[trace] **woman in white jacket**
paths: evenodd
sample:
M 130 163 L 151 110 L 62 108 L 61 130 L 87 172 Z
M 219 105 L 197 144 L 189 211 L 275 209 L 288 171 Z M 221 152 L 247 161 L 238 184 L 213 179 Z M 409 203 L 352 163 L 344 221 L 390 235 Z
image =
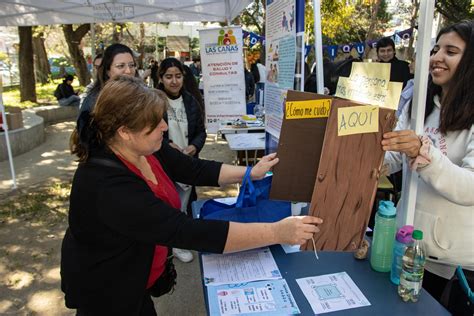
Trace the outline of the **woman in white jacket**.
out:
M 383 149 L 387 151 L 385 161 L 391 173 L 401 170 L 402 155 L 406 155 L 412 169 L 419 174 L 414 227 L 423 231 L 427 257 L 423 287 L 434 297 L 439 300 L 448 280 L 453 276 L 457 265 L 461 265 L 466 270 L 474 271 L 474 87 L 474 20 L 460 22 L 440 30 L 430 60 L 430 81 L 428 87 L 423 135 L 419 136 L 409 127 L 411 106 L 405 106 L 395 131 L 384 134 L 382 143 Z

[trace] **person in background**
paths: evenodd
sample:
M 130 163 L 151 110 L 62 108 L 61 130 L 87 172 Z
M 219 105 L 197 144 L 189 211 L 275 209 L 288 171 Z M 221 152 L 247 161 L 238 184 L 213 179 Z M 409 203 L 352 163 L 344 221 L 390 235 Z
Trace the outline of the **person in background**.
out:
M 245 90 L 246 100 L 247 103 L 254 95 L 255 91 L 255 81 L 253 76 L 251 72 L 250 73 L 244 65 Z
M 97 77 L 98 70 L 100 66 L 102 61 L 103 55 L 104 54 L 100 53 L 96 55 L 92 63 L 93 67 L 92 74 L 92 80 L 86 87 L 84 93 L 85 94 L 80 96 L 84 98 L 91 90 L 94 85 L 95 82 Z
M 72 87 L 72 83 L 74 79 L 73 75 L 67 74 L 64 79 L 62 83 L 58 85 L 54 93 L 54 95 L 57 99 L 60 106 L 79 106 L 80 101 L 80 97 L 78 96 L 78 92 L 74 91 L 74 88 Z
M 65 295 L 65 303 L 68 308 L 77 309 L 77 315 L 157 315 L 150 295 L 157 281 L 164 272 L 169 246 L 215 253 L 228 253 L 275 244 L 302 244 L 318 232 L 322 219 L 310 216 L 291 216 L 276 223 L 241 223 L 222 221 L 193 219 L 180 212 L 180 198 L 172 182 L 216 186 L 241 182 L 247 168 L 193 158 L 170 146 L 164 137 L 168 127 L 164 119 L 167 106 L 167 97 L 159 90 L 147 88 L 141 79 L 122 75 L 108 81 L 101 91 L 94 109 L 85 120 L 85 133 L 74 131 L 71 144 L 71 151 L 78 156 L 80 163 L 75 173 L 71 189 L 68 224 L 61 248 L 61 288 Z M 262 158 L 251 170 L 251 179 L 261 179 L 278 162 L 275 153 Z
M 191 69 L 193 76 L 197 79 L 195 80 L 199 80 L 202 71 L 201 66 L 201 61 L 199 57 L 195 57 L 193 60 L 193 62 L 190 66 L 189 68 Z
M 91 89 L 82 101 L 80 108 L 80 113 L 85 112 L 91 112 L 94 108 L 97 97 L 102 88 L 109 79 L 121 75 L 137 76 L 136 67 L 136 63 L 132 51 L 129 47 L 122 44 L 111 44 L 104 52 L 103 57 L 97 72 L 97 77 Z
M 150 62 L 150 76 L 154 88 L 158 88 L 159 82 L 159 78 L 158 74 L 159 70 L 159 65 L 158 61 L 154 60 L 151 64 Z
M 376 44 L 376 50 L 377 54 L 378 62 L 385 63 L 391 63 L 390 81 L 395 82 L 402 82 L 405 88 L 407 81 L 412 78 L 410 74 L 409 65 L 406 61 L 399 60 L 396 56 L 395 47 L 395 43 L 390 37 L 386 37 L 379 40 Z
M 259 79 L 256 83 L 256 103 L 258 104 L 262 104 L 263 106 L 263 100 L 260 100 L 260 91 L 264 91 L 266 79 L 266 67 L 262 64 L 260 59 L 258 59 L 255 64 L 256 64 L 258 71 L 259 75 Z
M 474 20 L 457 23 L 442 29 L 437 36 L 430 60 L 430 76 L 425 107 L 424 131 L 422 135 L 416 135 L 410 125 L 410 119 L 412 100 L 404 108 L 395 130 L 384 134 L 382 142 L 383 150 L 387 151 L 384 162 L 391 174 L 402 168 L 403 156 L 407 156 L 411 169 L 418 172 L 414 227 L 424 232 L 423 240 L 426 248 L 426 262 L 423 286 L 433 297 L 439 301 L 449 280 L 453 277 L 456 267 L 460 264 L 471 281 L 474 276 L 474 100 L 474 90 L 472 86 L 474 79 Z M 448 309 L 455 314 L 459 312 L 448 303 Z M 456 306 L 462 308 L 467 306 Z
M 171 146 L 188 156 L 197 158 L 204 145 L 207 136 L 204 124 L 204 117 L 200 103 L 184 87 L 184 80 L 185 72 L 182 63 L 178 60 L 174 58 L 166 58 L 161 63 L 159 73 L 160 82 L 159 89 L 165 92 L 169 106 L 164 116 L 164 120 L 168 125 L 168 130 L 164 132 L 165 139 L 169 141 Z M 188 184 L 177 182 L 176 185 L 181 201 L 181 210 L 191 216 L 191 203 L 198 198 L 194 186 Z M 191 251 L 175 248 L 173 250 L 174 255 L 183 262 L 191 262 L 193 258 Z

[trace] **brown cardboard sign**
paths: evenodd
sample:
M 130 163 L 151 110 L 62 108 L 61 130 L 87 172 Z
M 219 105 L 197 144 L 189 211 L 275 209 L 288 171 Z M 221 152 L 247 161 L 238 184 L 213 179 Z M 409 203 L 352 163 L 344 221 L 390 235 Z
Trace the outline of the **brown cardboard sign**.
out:
M 298 106 L 298 104 L 304 104 L 305 102 L 293 102 L 291 101 L 331 100 L 332 97 L 324 95 L 289 90 L 287 94 L 285 113 L 282 125 L 277 152 L 279 163 L 274 167 L 272 185 L 270 195 L 270 199 L 304 202 L 310 202 L 312 196 L 326 128 L 327 119 L 324 115 L 326 105 L 321 102 L 308 102 L 316 107 L 312 108 L 307 106 Z
M 339 132 L 344 127 L 341 122 L 341 112 L 346 114 L 344 123 L 353 126 L 368 122 L 367 112 L 359 111 L 362 104 L 347 100 L 333 99 L 330 116 L 328 120 L 322 152 L 311 202 L 309 214 L 323 219 L 324 223 L 319 226 L 320 232 L 315 235 L 315 246 L 319 250 L 353 251 L 359 248 L 369 220 L 376 191 L 380 168 L 383 162 L 384 154 L 381 143 L 383 133 L 392 130 L 395 120 L 394 110 L 383 108 L 378 108 L 378 132 L 370 132 L 362 131 L 346 135 Z M 313 249 L 312 241 L 301 247 L 307 250 Z M 353 108 L 353 114 L 341 110 L 345 110 L 349 107 Z

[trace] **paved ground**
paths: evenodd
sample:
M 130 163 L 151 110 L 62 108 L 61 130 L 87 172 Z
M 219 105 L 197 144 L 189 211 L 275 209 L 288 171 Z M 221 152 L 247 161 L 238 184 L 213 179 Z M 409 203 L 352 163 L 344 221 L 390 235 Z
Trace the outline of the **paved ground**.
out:
M 67 224 L 66 220 L 36 221 L 27 216 L 19 216 L 0 224 L 0 315 L 75 315 L 64 307 L 63 295 L 60 289 L 59 265 L 61 241 Z M 43 187 L 53 183 L 70 181 L 77 164 L 69 153 L 68 146 L 69 137 L 74 127 L 74 121 L 53 124 L 46 128 L 46 142 L 40 146 L 27 153 L 14 157 L 18 188 L 16 192 L 12 192 L 12 184 L 8 161 L 0 162 L 0 199 L 11 198 L 34 191 L 38 187 Z M 200 276 L 199 260 L 184 264 L 175 259 L 178 273 L 178 282 L 176 290 L 172 295 L 167 295 L 156 300 L 156 309 L 160 315 L 205 315 L 205 308 Z M 213 134 L 207 140 L 201 158 L 213 159 L 231 163 L 233 155 L 224 141 L 215 139 Z M 237 193 L 235 185 L 219 189 L 213 188 L 200 188 L 197 195 L 201 198 L 232 196 Z M 62 207 L 67 207 L 67 202 Z

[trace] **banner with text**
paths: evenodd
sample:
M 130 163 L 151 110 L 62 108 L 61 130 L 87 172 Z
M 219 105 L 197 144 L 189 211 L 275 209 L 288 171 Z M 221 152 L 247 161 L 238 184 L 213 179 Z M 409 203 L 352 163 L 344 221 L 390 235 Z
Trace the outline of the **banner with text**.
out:
M 245 87 L 244 72 L 243 50 L 242 31 L 241 27 L 225 27 L 218 28 L 199 30 L 200 40 L 200 49 L 205 101 L 206 125 L 208 133 L 217 133 L 220 121 L 233 120 L 239 118 L 246 113 Z
M 284 113 L 287 89 L 293 89 L 294 85 L 296 53 L 296 38 L 295 15 L 295 0 L 274 0 L 267 2 L 266 23 L 266 71 L 267 75 L 264 94 L 265 117 L 266 131 L 275 137 L 279 139 Z

